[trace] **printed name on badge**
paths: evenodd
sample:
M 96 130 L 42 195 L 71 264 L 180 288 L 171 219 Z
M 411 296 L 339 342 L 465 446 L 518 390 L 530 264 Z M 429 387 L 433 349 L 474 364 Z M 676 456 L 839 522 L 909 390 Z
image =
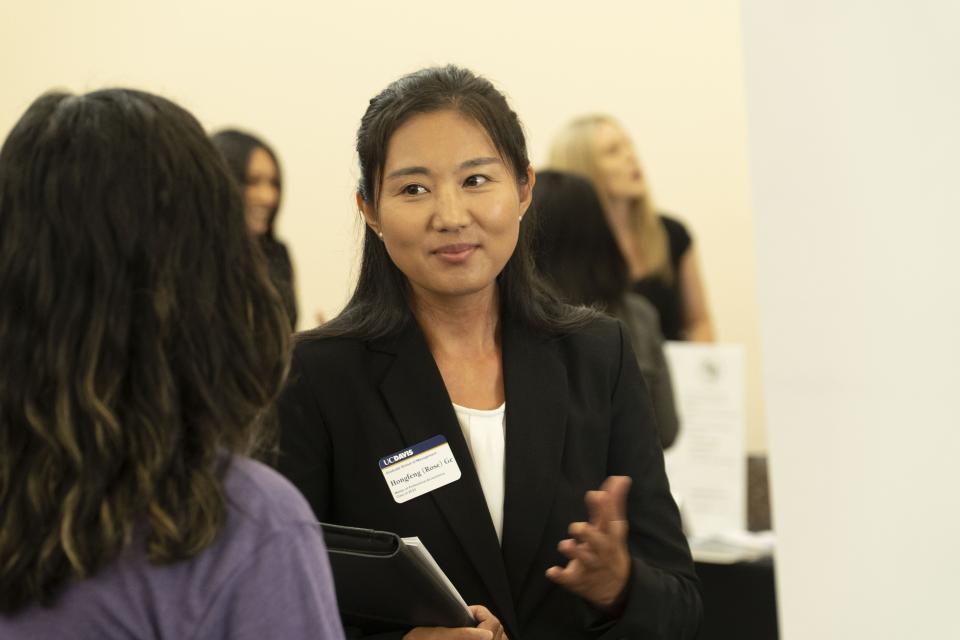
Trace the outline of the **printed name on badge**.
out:
M 388 487 L 397 503 L 403 503 L 460 479 L 461 471 L 444 436 L 438 435 L 405 449 L 383 457 L 378 462 Z

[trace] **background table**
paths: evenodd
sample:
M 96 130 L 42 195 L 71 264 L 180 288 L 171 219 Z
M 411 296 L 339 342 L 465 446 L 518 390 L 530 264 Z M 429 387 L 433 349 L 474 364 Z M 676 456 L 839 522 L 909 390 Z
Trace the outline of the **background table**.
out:
M 776 640 L 778 636 L 774 575 L 774 564 L 771 557 L 761 560 L 724 565 L 718 564 L 696 563 L 696 570 L 701 580 L 704 611 L 699 640 Z

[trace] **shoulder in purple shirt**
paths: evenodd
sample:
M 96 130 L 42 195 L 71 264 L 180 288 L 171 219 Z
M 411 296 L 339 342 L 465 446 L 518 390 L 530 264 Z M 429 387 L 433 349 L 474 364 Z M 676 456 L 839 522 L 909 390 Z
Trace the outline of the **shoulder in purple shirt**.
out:
M 288 481 L 264 465 L 245 458 L 234 458 L 224 482 L 229 505 L 226 525 L 217 541 L 192 560 L 161 566 L 150 564 L 141 550 L 129 549 L 96 575 L 68 586 L 52 608 L 33 606 L 12 617 L 0 616 L 0 638 L 35 639 L 63 638 L 101 640 L 138 638 L 163 639 L 259 639 L 272 637 L 296 639 L 342 640 L 343 636 L 331 574 L 321 532 L 306 501 Z

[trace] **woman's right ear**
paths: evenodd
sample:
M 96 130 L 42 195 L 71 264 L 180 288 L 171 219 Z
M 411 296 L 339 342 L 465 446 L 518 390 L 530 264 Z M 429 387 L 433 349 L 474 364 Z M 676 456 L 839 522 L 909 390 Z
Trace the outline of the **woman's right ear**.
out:
M 358 189 L 355 195 L 359 212 L 364 219 L 365 224 L 379 236 L 382 240 L 383 235 L 378 221 L 377 220 L 372 207 L 364 200 L 362 195 Z

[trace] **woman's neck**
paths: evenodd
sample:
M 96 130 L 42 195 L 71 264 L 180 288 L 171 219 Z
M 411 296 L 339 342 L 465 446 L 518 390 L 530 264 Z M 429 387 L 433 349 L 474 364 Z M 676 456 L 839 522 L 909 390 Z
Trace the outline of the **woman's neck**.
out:
M 631 229 L 634 224 L 634 214 L 635 200 L 628 198 L 621 198 L 619 199 L 609 199 L 607 203 L 607 214 L 611 225 L 616 231 Z
M 414 293 L 413 312 L 424 334 L 428 347 L 435 357 L 442 356 L 473 357 L 499 350 L 499 298 L 497 286 L 495 284 L 479 292 L 463 296 L 443 297 L 418 292 Z
M 606 204 L 606 211 L 611 229 L 626 262 L 630 279 L 635 281 L 641 279 L 645 274 L 645 266 L 640 248 L 637 243 L 635 213 L 636 199 L 625 198 L 621 199 L 609 200 Z

